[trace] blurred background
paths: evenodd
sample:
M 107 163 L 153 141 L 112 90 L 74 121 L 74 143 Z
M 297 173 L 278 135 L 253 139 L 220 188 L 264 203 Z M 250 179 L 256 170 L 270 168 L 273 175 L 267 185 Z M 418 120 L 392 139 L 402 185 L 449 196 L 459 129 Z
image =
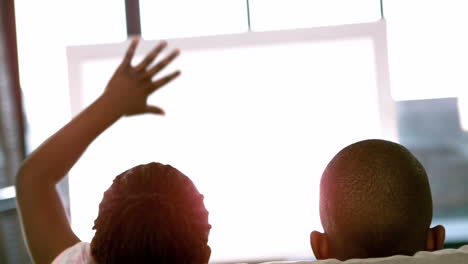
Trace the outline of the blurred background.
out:
M 332 42 L 312 43 L 299 47 L 295 43 L 272 47 L 270 53 L 261 54 L 267 48 L 254 51 L 242 48 L 237 52 L 205 53 L 205 58 L 214 60 L 216 54 L 230 60 L 239 57 L 249 60 L 246 54 L 258 54 L 258 58 L 251 57 L 253 68 L 245 61 L 237 60 L 235 66 L 244 76 L 258 69 L 267 69 L 277 61 L 287 60 L 290 64 L 282 69 L 285 75 L 298 69 L 310 69 L 310 73 L 301 70 L 303 82 L 313 84 L 313 90 L 307 93 L 292 88 L 288 91 L 311 99 L 299 102 L 292 97 L 288 105 L 302 113 L 290 112 L 281 122 L 303 129 L 303 145 L 325 154 L 319 157 L 307 152 L 296 160 L 269 156 L 261 161 L 267 166 L 273 157 L 276 164 L 285 163 L 279 170 L 287 173 L 288 164 L 306 164 L 313 160 L 318 164 L 314 168 L 304 167 L 300 178 L 284 177 L 274 182 L 281 188 L 281 197 L 286 207 L 291 204 L 299 211 L 307 211 L 304 216 L 294 210 L 283 213 L 284 219 L 274 214 L 279 209 L 265 210 L 266 217 L 281 222 L 288 218 L 304 217 L 305 228 L 290 231 L 304 233 L 304 238 L 296 238 L 285 233 L 276 244 L 266 235 L 276 231 L 266 229 L 256 234 L 254 229 L 245 231 L 244 239 L 255 241 L 257 249 L 237 238 L 236 243 L 222 244 L 241 229 L 226 233 L 222 227 L 233 222 L 257 223 L 258 210 L 243 208 L 242 203 L 249 204 L 249 199 L 233 202 L 231 207 L 224 210 L 209 197 L 222 197 L 221 185 L 227 188 L 232 182 L 222 178 L 215 185 L 208 179 L 198 178 L 196 182 L 202 192 L 207 193 L 207 203 L 219 228 L 212 235 L 214 262 L 257 261 L 306 258 L 313 259 L 304 230 L 321 229 L 316 210 L 318 181 L 323 167 L 338 149 L 356 139 L 373 136 L 384 137 L 385 131 L 376 131 L 380 123 L 371 118 L 386 118 L 395 128 L 394 138 L 412 151 L 428 170 L 434 203 L 434 224 L 444 224 L 447 229 L 447 248 L 468 243 L 468 192 L 464 191 L 468 181 L 468 101 L 467 52 L 468 41 L 464 26 L 468 24 L 468 2 L 461 0 L 249 0 L 99 0 L 45 0 L 41 1 L 1 0 L 0 8 L 0 263 L 30 263 L 21 235 L 15 203 L 14 177 L 22 159 L 72 117 L 74 100 L 68 69 L 74 63 L 67 55 L 67 50 L 83 47 L 105 47 L 126 41 L 129 35 L 141 35 L 145 40 L 170 39 L 187 40 L 213 36 L 210 41 L 226 35 L 238 34 L 241 39 L 246 34 L 272 31 L 293 32 L 298 29 L 319 28 L 332 31 L 339 27 L 383 22 L 384 43 L 351 38 L 338 38 Z M 59 187 L 64 203 L 70 211 L 75 230 L 90 228 L 91 223 L 83 223 L 73 216 L 74 208 L 81 207 L 76 198 L 85 196 L 74 175 L 92 170 L 95 165 L 85 159 Z M 345 121 L 341 113 L 355 108 L 351 100 L 362 100 L 370 106 L 361 111 L 362 121 L 371 120 L 368 127 L 362 127 L 362 135 Z M 91 77 L 90 72 L 102 71 L 110 74 L 118 56 L 103 63 L 95 62 L 82 66 L 86 83 L 98 83 L 111 75 Z M 371 90 L 362 89 L 358 85 L 385 90 L 376 93 L 390 93 L 393 112 L 385 116 L 376 105 L 378 100 Z M 260 138 L 273 129 L 275 120 L 258 127 L 253 118 L 248 125 L 254 124 Z M 320 100 L 331 103 L 337 111 L 323 107 L 319 114 L 324 119 L 316 119 L 317 109 L 307 107 L 312 103 L 319 105 Z M 330 121 L 328 129 L 339 131 L 329 138 L 326 133 L 313 134 L 317 126 L 323 127 L 323 120 Z M 105 155 L 106 142 L 99 142 L 88 160 Z M 351 82 L 349 100 L 342 100 L 342 91 L 329 90 Z M 197 177 L 200 168 L 182 164 L 182 169 L 187 175 Z M 261 198 L 263 181 L 259 180 L 248 193 Z M 377 72 L 382 69 L 389 74 L 384 85 L 377 85 Z M 196 67 L 197 56 L 188 52 L 188 60 L 180 64 Z M 305 183 L 304 192 L 312 190 L 316 194 L 307 196 L 294 195 Z M 271 138 L 255 147 L 267 149 L 278 138 Z M 247 90 L 239 93 L 238 101 L 252 94 Z M 342 81 L 328 87 L 326 83 L 341 77 Z M 291 121 L 291 117 L 309 126 L 299 126 Z M 276 53 L 278 59 L 269 60 L 268 55 Z M 245 213 L 239 218 L 235 215 L 243 209 Z M 169 95 L 163 104 L 173 102 Z M 308 48 L 313 49 L 309 55 L 303 55 Z M 240 211 L 228 212 L 236 205 Z M 128 132 L 116 129 L 115 135 Z M 316 64 L 307 64 L 318 57 Z M 272 188 L 272 197 L 279 190 Z M 376 60 L 383 57 L 385 65 Z M 278 100 L 285 94 L 277 92 Z M 242 158 L 241 151 L 233 157 Z M 230 215 L 229 219 L 221 219 L 223 215 Z M 311 78 L 322 82 L 312 83 Z M 78 105 L 84 107 L 87 101 Z

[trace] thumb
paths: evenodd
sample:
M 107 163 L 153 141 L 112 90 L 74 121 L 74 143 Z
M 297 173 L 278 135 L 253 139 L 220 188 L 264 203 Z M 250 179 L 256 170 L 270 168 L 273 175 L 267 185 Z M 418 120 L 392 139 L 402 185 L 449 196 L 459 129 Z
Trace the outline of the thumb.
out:
M 161 115 L 165 115 L 165 113 L 163 109 L 159 107 L 150 105 L 147 105 L 145 109 L 146 114 L 147 113 L 151 113 Z

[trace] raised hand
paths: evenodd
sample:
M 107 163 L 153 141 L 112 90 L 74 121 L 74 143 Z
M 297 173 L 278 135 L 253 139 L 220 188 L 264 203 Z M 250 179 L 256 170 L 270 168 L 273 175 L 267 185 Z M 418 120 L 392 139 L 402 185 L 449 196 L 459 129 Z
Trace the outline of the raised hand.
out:
M 153 66 L 150 66 L 160 53 L 167 45 L 166 41 L 162 41 L 137 65 L 132 67 L 131 62 L 133 58 L 139 39 L 134 37 L 126 53 L 122 62 L 119 66 L 110 80 L 103 95 L 109 99 L 111 103 L 110 108 L 114 109 L 121 115 L 132 115 L 145 113 L 164 114 L 164 110 L 159 107 L 146 104 L 148 96 L 180 75 L 180 71 L 176 71 L 157 80 L 153 80 L 154 76 L 163 69 L 179 55 L 180 51 L 176 49 L 165 58 Z
M 16 189 L 18 207 L 20 214 L 24 236 L 34 263 L 51 263 L 53 259 L 67 248 L 79 242 L 79 238 L 75 235 L 69 224 L 63 205 L 57 192 L 55 186 L 68 172 L 87 148 L 99 135 L 125 115 L 131 115 L 143 113 L 150 113 L 163 114 L 163 110 L 159 107 L 147 105 L 147 99 L 149 95 L 175 78 L 181 73 L 178 71 L 156 80 L 152 78 L 172 61 L 180 53 L 177 49 L 152 67 L 153 62 L 163 49 L 167 46 L 166 42 L 162 42 L 153 49 L 142 62 L 135 66 L 130 65 L 138 43 L 138 39 L 134 39 L 131 44 L 123 60 L 109 82 L 103 94 L 47 140 L 30 155 L 23 163 L 17 174 Z

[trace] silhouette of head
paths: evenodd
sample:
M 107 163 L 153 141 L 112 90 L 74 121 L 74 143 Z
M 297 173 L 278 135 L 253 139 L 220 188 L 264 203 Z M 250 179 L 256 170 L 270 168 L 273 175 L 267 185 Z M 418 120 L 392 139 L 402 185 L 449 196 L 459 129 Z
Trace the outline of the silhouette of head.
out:
M 111 186 L 105 193 L 99 208 L 99 213 L 93 228 L 96 232 L 91 244 L 91 254 L 99 264 L 109 263 L 207 263 L 210 255 L 210 249 L 207 244 L 210 227 L 208 220 L 208 212 L 204 205 L 202 196 L 188 177 L 169 165 L 163 165 L 159 163 L 150 163 L 132 168 L 117 176 Z
M 354 258 L 364 258 L 389 256 L 397 254 L 410 255 L 422 250 L 436 250 L 434 238 L 440 247 L 440 238 L 444 239 L 443 227 L 437 227 L 437 231 L 429 229 L 432 217 L 432 201 L 430 187 L 425 170 L 418 160 L 404 147 L 392 142 L 381 140 L 365 140 L 348 146 L 339 152 L 330 162 L 323 173 L 320 188 L 320 215 L 325 234 L 314 231 L 311 235 L 311 241 L 315 254 L 326 258 L 331 257 L 343 260 Z

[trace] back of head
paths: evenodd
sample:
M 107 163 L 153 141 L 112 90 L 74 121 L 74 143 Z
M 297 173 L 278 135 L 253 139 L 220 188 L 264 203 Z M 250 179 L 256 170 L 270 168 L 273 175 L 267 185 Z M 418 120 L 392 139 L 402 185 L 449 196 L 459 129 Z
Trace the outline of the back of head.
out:
M 418 251 L 423 250 L 432 216 L 432 201 L 430 189 L 426 173 L 423 167 L 413 155 L 405 148 L 398 144 L 382 140 L 365 140 L 351 145 L 340 151 L 330 162 L 322 175 L 320 197 L 320 215 L 324 229 L 329 237 L 331 249 L 338 259 L 381 257 L 398 254 L 412 255 Z
M 190 179 L 173 167 L 156 163 L 152 163 L 132 168 L 116 177 L 111 187 L 104 193 L 104 197 L 99 207 L 99 214 L 95 222 L 94 228 L 96 232 L 91 244 L 91 252 L 96 261 L 101 264 L 110 263 L 202 263 L 207 262 L 209 257 L 208 236 L 210 226 L 208 222 L 208 214 L 203 202 L 203 197 L 198 191 Z

